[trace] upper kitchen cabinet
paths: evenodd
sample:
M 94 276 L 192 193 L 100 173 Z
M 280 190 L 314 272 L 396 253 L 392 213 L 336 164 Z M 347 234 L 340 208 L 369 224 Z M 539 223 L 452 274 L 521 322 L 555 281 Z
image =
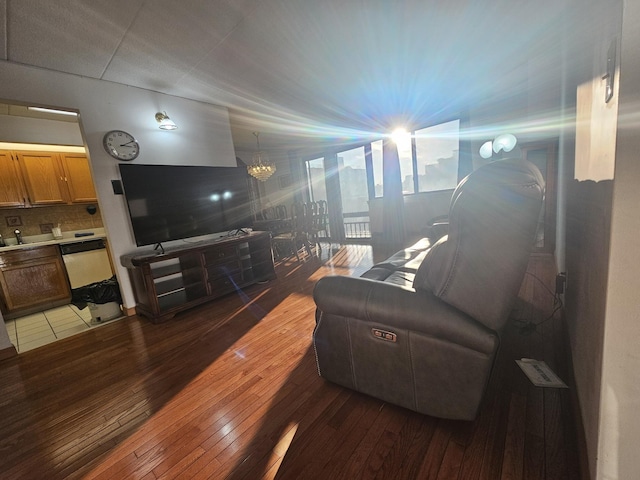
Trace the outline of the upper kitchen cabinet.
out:
M 0 151 L 0 207 L 8 207 L 13 208 L 25 206 L 25 194 L 21 175 L 17 159 L 10 152 Z
M 97 201 L 97 197 L 93 182 L 87 157 L 83 154 L 61 154 L 62 163 L 69 192 L 69 199 L 71 203 L 89 203 Z
M 95 203 L 97 198 L 86 155 L 79 153 L 58 153 L 34 151 L 11 152 L 7 151 L 0 151 L 0 166 L 2 170 L 0 177 L 0 188 L 4 188 L 0 195 L 0 207 L 23 207 L 47 205 L 60 205 L 78 203 Z M 27 194 L 23 193 L 23 184 Z
M 67 204 L 69 198 L 63 170 L 59 161 L 58 154 L 43 152 L 18 152 L 17 154 L 27 191 L 30 204 L 35 205 Z

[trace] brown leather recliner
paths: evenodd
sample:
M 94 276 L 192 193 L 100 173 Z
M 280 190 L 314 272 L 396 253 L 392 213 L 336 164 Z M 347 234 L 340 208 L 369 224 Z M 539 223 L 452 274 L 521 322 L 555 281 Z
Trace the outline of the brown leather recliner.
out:
M 534 164 L 517 159 L 494 162 L 481 167 L 462 180 L 453 194 L 450 206 L 448 234 L 433 244 L 427 238 L 376 265 L 360 277 L 330 276 L 322 278 L 315 286 L 316 322 L 313 338 L 319 374 L 327 380 L 418 412 L 442 418 L 471 420 L 476 417 L 489 379 L 500 340 L 500 334 L 508 318 L 525 273 L 544 196 L 544 180 Z

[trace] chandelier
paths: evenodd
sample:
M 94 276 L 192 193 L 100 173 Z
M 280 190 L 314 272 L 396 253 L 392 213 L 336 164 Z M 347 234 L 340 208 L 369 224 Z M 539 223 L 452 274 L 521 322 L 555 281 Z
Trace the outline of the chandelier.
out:
M 257 144 L 257 149 L 252 158 L 252 164 L 247 166 L 247 170 L 250 175 L 261 181 L 265 181 L 275 173 L 276 167 L 274 163 L 269 163 L 266 153 L 260 150 L 259 139 L 259 132 L 253 132 L 253 134 L 256 138 Z

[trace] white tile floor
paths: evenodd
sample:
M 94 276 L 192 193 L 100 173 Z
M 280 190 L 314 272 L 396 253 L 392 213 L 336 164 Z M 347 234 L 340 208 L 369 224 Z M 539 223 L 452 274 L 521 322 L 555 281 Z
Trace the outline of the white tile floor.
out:
M 67 305 L 10 320 L 5 320 L 6 327 L 11 341 L 18 351 L 20 353 L 54 342 L 58 340 L 116 320 L 122 317 L 92 325 L 89 307 L 81 310 L 73 305 Z

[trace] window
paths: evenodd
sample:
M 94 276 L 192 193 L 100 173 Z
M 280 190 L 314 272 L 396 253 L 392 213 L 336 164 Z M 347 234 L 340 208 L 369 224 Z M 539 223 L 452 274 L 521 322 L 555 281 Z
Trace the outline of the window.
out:
M 327 200 L 327 196 L 325 182 L 325 174 L 324 157 L 314 159 L 306 161 L 308 179 L 309 199 L 313 201 Z
M 398 151 L 403 194 L 410 194 L 415 193 L 414 168 L 413 162 L 411 135 L 407 135 L 397 142 L 396 143 Z
M 459 141 L 459 119 L 415 131 L 416 162 L 418 175 L 418 192 L 426 192 L 456 188 L 458 181 Z
M 460 120 L 456 120 L 420 129 L 412 133 L 413 141 L 408 137 L 406 141 L 400 142 L 398 146 L 403 194 L 412 194 L 418 192 L 428 192 L 456 188 L 458 181 L 459 153 L 459 138 Z M 382 139 L 371 143 L 373 174 L 375 189 L 375 197 L 383 197 L 383 168 Z
M 383 140 L 378 140 L 370 143 L 355 145 L 345 151 L 326 150 L 327 156 L 310 157 L 304 160 L 308 183 L 306 199 L 315 202 L 323 200 L 327 202 L 331 223 L 334 230 L 331 234 L 335 240 L 340 241 L 345 239 L 354 240 L 371 238 L 371 231 L 369 209 L 370 199 L 384 196 L 383 161 Z M 458 177 L 460 120 L 455 120 L 414 131 L 398 144 L 398 152 L 403 195 L 456 188 Z
M 373 173 L 375 197 L 383 197 L 383 141 L 379 140 L 371 143 L 371 149 Z
M 350 150 L 339 152 L 337 156 L 339 172 L 339 177 L 342 200 L 342 207 L 343 213 L 367 212 L 369 197 L 367 187 L 367 181 L 365 159 L 365 152 L 364 145 Z
M 397 144 L 403 195 L 408 195 L 419 192 L 429 192 L 453 189 L 458 185 L 458 179 L 460 144 L 460 119 L 451 121 L 416 130 L 404 140 Z M 371 183 L 372 195 L 377 198 L 382 197 L 384 193 L 384 186 L 382 152 L 382 140 L 377 140 L 369 144 L 338 153 L 341 174 L 345 168 L 351 174 L 356 175 L 355 170 L 360 170 L 365 167 Z M 307 171 L 309 179 L 309 198 L 317 200 L 326 200 L 326 190 L 321 179 L 325 175 L 324 158 L 318 158 L 313 160 L 307 160 Z M 371 162 L 370 167 L 362 160 L 363 156 L 369 154 L 369 148 L 371 152 Z M 357 207 L 350 203 L 348 209 L 353 205 L 353 211 L 360 211 L 361 201 Z M 343 190 L 354 187 L 343 186 Z M 358 181 L 358 186 L 363 183 Z

